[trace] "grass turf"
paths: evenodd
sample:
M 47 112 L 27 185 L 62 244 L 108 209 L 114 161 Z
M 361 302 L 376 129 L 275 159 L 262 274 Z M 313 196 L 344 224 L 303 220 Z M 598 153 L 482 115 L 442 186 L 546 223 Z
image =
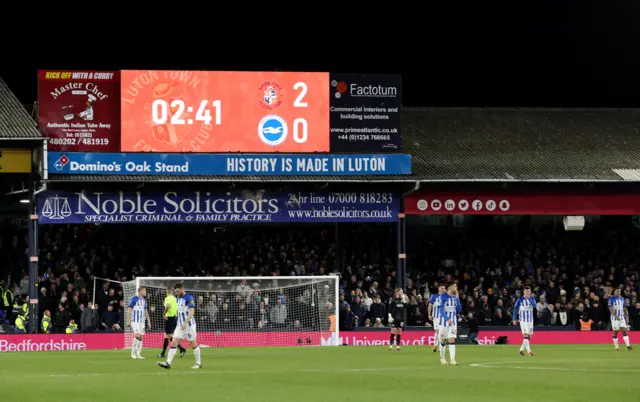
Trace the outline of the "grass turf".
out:
M 408 347 L 400 352 L 388 351 L 386 347 L 340 347 L 216 349 L 202 349 L 203 370 L 190 370 L 195 361 L 190 350 L 182 360 L 177 356 L 171 369 L 166 370 L 156 367 L 155 350 L 145 349 L 146 360 L 130 360 L 129 351 L 34 352 L 0 354 L 0 378 L 3 384 L 2 400 L 38 400 L 91 401 L 98 402 L 135 400 L 146 401 L 196 401 L 200 400 L 282 402 L 296 401 L 314 402 L 418 400 L 538 402 L 542 400 L 569 402 L 613 398 L 624 401 L 637 401 L 640 393 L 640 360 L 636 354 L 640 351 L 614 351 L 612 346 L 535 346 L 536 357 L 523 357 L 517 354 L 517 346 L 457 346 L 457 359 L 461 366 L 440 366 L 438 353 L 433 353 L 429 347 Z

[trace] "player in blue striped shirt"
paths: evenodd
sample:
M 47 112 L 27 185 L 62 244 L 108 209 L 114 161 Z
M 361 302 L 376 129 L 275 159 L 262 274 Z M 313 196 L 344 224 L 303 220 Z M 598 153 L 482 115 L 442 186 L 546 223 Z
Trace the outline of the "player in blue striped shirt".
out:
M 440 317 L 439 307 L 441 303 L 441 296 L 446 292 L 444 284 L 438 287 L 438 294 L 432 295 L 429 301 L 428 311 L 429 319 L 433 322 L 434 330 L 434 338 L 433 353 L 437 352 L 438 348 L 440 336 L 440 327 L 439 323 Z
M 459 365 L 456 361 L 456 351 L 455 340 L 457 337 L 457 318 L 462 309 L 458 294 L 457 284 L 451 280 L 446 286 L 447 292 L 441 295 L 439 309 L 440 319 L 439 323 L 440 329 L 440 358 L 441 364 L 446 365 L 448 364 L 445 357 L 446 341 L 448 340 L 450 358 L 451 360 L 450 364 L 455 365 Z
M 622 297 L 620 288 L 615 290 L 615 291 L 613 296 L 609 298 L 608 305 L 611 316 L 611 321 L 613 333 L 613 341 L 616 351 L 619 351 L 618 338 L 618 334 L 621 330 L 623 334 L 623 339 L 626 345 L 627 350 L 632 350 L 627 330 L 627 326 L 629 321 L 629 314 L 626 305 L 626 300 Z
M 200 348 L 197 343 L 196 326 L 196 322 L 194 316 L 196 307 L 194 298 L 185 291 L 183 283 L 174 285 L 174 293 L 178 304 L 177 327 L 174 333 L 166 362 L 157 362 L 158 366 L 167 369 L 171 368 L 171 363 L 177 352 L 177 346 L 185 338 L 189 341 L 194 353 L 196 363 L 191 369 L 202 369 Z
M 524 355 L 525 348 L 529 356 L 534 356 L 530 347 L 530 340 L 533 334 L 534 320 L 534 310 L 536 307 L 535 299 L 532 295 L 530 286 L 525 286 L 523 296 L 519 297 L 516 301 L 513 312 L 513 324 L 516 325 L 519 323 L 523 337 L 523 342 L 519 350 L 519 354 Z
M 131 354 L 131 359 L 145 359 L 141 356 L 141 352 L 143 345 L 143 337 L 145 333 L 145 322 L 149 324 L 150 328 L 150 320 L 146 298 L 146 289 L 144 286 L 139 288 L 137 296 L 132 297 L 128 307 L 129 321 L 134 334 L 134 338 L 132 343 Z

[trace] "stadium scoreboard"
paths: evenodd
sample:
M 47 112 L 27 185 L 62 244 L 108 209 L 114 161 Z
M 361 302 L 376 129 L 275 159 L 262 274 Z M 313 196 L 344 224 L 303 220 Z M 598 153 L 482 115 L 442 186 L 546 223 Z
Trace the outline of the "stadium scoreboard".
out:
M 293 154 L 291 161 L 301 165 L 309 162 L 304 155 L 313 156 L 324 155 L 326 161 L 318 165 L 326 165 L 332 156 L 348 153 L 361 155 L 366 163 L 383 158 L 385 168 L 376 172 L 368 171 L 340 172 L 322 171 L 317 174 L 410 174 L 410 156 L 402 154 L 401 112 L 402 84 L 400 75 L 374 75 L 336 74 L 324 72 L 255 72 L 156 70 L 78 71 L 45 70 L 39 72 L 39 128 L 48 141 L 52 173 L 122 174 L 128 161 L 150 165 L 183 155 L 178 163 L 185 174 L 192 173 L 188 164 L 210 163 L 221 166 L 234 164 L 214 155 L 280 155 Z M 116 172 L 109 172 L 108 166 L 126 163 Z M 216 168 L 211 174 L 231 174 L 223 168 Z M 271 174 L 299 174 L 280 169 Z M 80 171 L 73 171 L 70 166 L 86 166 Z M 287 158 L 279 165 L 287 168 Z
M 154 70 L 125 70 L 108 72 L 72 71 L 39 71 L 39 126 L 44 135 L 50 139 L 49 149 L 53 151 L 86 152 L 253 153 L 285 152 L 289 153 L 366 152 L 399 152 L 401 148 L 401 77 L 397 75 L 364 75 L 296 72 L 249 72 Z

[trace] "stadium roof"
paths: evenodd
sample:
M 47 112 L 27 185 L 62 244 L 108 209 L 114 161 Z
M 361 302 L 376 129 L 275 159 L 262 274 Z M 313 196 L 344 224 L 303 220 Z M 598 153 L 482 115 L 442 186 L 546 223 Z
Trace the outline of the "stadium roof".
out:
M 297 176 L 293 177 L 269 176 L 127 176 L 50 175 L 50 181 L 108 181 L 147 182 L 192 181 L 256 182 L 265 181 L 294 182 L 352 182 L 356 181 L 375 182 L 404 181 L 443 182 L 452 181 L 469 182 L 478 181 L 509 182 L 530 181 L 534 182 L 559 181 L 640 181 L 640 136 L 638 132 L 640 125 L 640 109 L 564 109 L 404 108 L 403 113 L 404 150 L 413 156 L 413 174 L 404 176 Z
M 2 79 L 0 77 L 0 139 L 4 140 L 9 139 L 31 140 L 34 139 L 42 140 L 42 136 L 37 128 L 37 123 L 29 114 L 17 98 Z

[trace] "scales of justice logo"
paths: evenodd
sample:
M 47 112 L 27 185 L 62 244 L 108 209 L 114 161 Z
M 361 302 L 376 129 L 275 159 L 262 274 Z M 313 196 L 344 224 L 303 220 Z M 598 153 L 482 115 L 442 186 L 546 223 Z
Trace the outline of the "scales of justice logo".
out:
M 67 197 L 61 197 L 56 195 L 51 197 L 46 198 L 41 213 L 45 218 L 52 220 L 63 220 L 68 217 L 72 215 L 72 211 Z

